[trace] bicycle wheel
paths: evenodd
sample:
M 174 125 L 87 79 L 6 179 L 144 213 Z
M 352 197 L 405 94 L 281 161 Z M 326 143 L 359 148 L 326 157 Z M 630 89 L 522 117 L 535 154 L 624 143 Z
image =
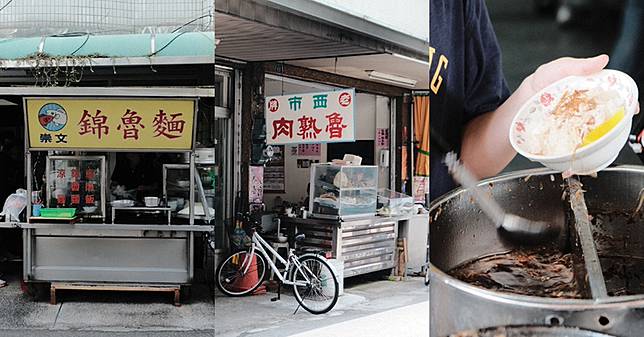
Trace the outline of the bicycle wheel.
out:
M 300 266 L 291 266 L 291 281 L 296 282 L 293 286 L 296 299 L 304 309 L 313 314 L 322 314 L 331 310 L 335 305 L 338 299 L 339 293 L 339 284 L 336 277 L 328 263 L 320 257 L 311 255 L 299 258 Z
M 219 289 L 225 294 L 229 296 L 242 296 L 253 292 L 261 284 L 265 274 L 266 268 L 266 264 L 263 257 L 257 254 L 250 256 L 250 252 L 242 251 L 233 254 L 226 259 L 219 267 L 216 274 L 216 283 Z

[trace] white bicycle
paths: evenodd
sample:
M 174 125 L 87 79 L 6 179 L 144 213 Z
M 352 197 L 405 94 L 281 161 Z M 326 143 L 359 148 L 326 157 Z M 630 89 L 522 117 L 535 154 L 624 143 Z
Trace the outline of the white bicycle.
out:
M 241 296 L 249 294 L 256 290 L 261 284 L 266 272 L 266 261 L 282 284 L 292 285 L 296 300 L 304 309 L 313 314 L 322 314 L 331 310 L 337 302 L 339 294 L 339 284 L 335 274 L 330 266 L 323 257 L 313 254 L 307 254 L 296 256 L 293 249 L 289 249 L 288 255 L 286 260 L 279 255 L 257 232 L 253 229 L 251 246 L 248 250 L 236 252 L 227 258 L 219 267 L 216 274 L 217 287 L 225 294 L 229 296 Z M 285 267 L 281 273 L 268 254 L 277 258 Z M 294 238 L 298 241 L 304 240 L 304 234 L 300 234 Z

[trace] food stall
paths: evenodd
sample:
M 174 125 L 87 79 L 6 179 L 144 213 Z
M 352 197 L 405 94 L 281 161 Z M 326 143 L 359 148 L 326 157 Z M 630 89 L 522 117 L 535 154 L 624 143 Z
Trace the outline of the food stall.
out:
M 199 172 L 205 170 L 198 165 L 195 145 L 197 98 L 55 97 L 26 97 L 24 101 L 26 133 L 26 163 L 28 198 L 26 223 L 22 223 L 24 247 L 24 279 L 28 284 L 51 283 L 51 300 L 54 304 L 57 289 L 145 291 L 173 291 L 175 304 L 179 305 L 181 288 L 190 285 L 194 276 L 196 239 L 199 233 L 214 231 L 210 223 L 215 211 L 208 204 Z M 150 177 L 163 177 L 163 192 L 141 189 L 132 190 L 112 180 L 119 165 L 116 158 L 137 158 L 139 170 L 134 168 L 122 175 L 138 184 Z M 149 162 L 149 158 L 162 159 L 178 163 L 178 173 L 171 178 Z M 182 205 L 167 193 L 171 186 L 184 189 Z M 148 179 L 153 184 L 160 184 L 157 178 Z
M 416 208 L 412 197 L 384 189 L 378 189 L 378 167 L 369 165 L 349 165 L 345 163 L 324 163 L 312 165 L 311 170 L 309 209 L 310 213 L 305 217 L 288 216 L 282 217 L 282 222 L 288 227 L 293 229 L 298 233 L 305 233 L 305 238 L 300 245 L 310 248 L 329 252 L 333 258 L 342 261 L 344 267 L 343 274 L 345 278 L 381 270 L 392 269 L 396 266 L 398 233 L 400 225 L 407 226 L 415 218 Z

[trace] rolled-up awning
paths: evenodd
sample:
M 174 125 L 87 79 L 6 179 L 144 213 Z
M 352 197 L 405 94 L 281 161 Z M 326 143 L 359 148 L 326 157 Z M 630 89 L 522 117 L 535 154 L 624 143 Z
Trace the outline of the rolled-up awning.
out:
M 429 96 L 426 95 L 422 96 L 414 96 L 414 136 L 417 146 L 417 152 L 415 172 L 415 176 L 429 176 L 429 127 L 429 117 L 430 113 Z
M 75 34 L 39 37 L 0 39 L 0 61 L 14 61 L 27 60 L 37 55 L 43 55 L 54 58 L 59 57 L 89 57 L 94 59 L 105 58 L 162 58 L 167 57 L 200 60 L 199 64 L 208 59 L 214 60 L 214 32 L 177 32 L 179 33 L 158 34 L 95 35 L 79 33 Z

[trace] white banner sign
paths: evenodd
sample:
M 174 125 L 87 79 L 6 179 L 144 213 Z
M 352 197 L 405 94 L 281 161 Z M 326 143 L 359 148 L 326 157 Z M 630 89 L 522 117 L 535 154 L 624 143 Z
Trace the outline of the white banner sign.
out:
M 354 121 L 355 89 L 347 89 L 338 91 L 266 97 L 265 101 L 267 141 L 268 144 L 293 144 L 339 142 L 350 142 L 355 140 Z

